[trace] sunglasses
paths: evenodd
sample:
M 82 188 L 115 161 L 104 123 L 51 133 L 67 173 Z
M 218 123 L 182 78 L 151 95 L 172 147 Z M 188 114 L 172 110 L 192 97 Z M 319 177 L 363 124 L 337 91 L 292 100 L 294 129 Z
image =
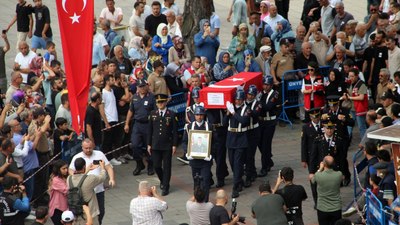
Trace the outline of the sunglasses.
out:
M 315 71 L 315 69 L 308 69 L 308 71 Z

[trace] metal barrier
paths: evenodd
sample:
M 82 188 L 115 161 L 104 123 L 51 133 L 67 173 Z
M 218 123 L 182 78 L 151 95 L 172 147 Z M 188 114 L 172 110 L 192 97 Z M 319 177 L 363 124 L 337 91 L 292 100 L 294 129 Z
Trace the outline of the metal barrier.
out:
M 291 75 L 296 74 L 299 72 L 307 72 L 307 69 L 300 69 L 294 70 L 285 71 L 282 77 L 281 95 L 282 97 L 282 106 L 281 104 L 282 111 L 278 118 L 280 120 L 290 124 L 290 127 L 293 128 L 293 125 L 288 116 L 286 112 L 288 109 L 293 108 L 301 107 L 305 104 L 301 104 L 298 102 L 299 92 L 301 90 L 303 79 L 287 79 Z M 330 68 L 332 67 L 327 66 L 320 67 L 320 74 L 324 76 L 324 77 L 328 77 Z
M 384 209 L 385 219 L 386 224 L 389 225 L 396 225 L 400 224 L 400 213 L 393 211 L 390 207 L 386 206 Z
M 182 92 L 180 93 L 179 93 L 171 95 L 171 99 L 168 103 L 167 106 L 170 110 L 175 112 L 178 119 L 178 130 L 179 132 L 183 131 L 185 123 L 185 119 L 186 103 L 186 93 Z
M 382 204 L 376 196 L 372 193 L 370 189 L 367 189 L 366 194 L 366 201 L 367 207 L 366 216 L 367 224 L 381 225 L 385 225 L 385 213 L 384 213 Z
M 364 149 L 359 149 L 353 156 L 353 175 L 354 185 L 353 183 L 354 189 L 354 199 L 356 202 L 357 197 L 361 195 L 365 190 L 364 190 L 359 178 L 359 176 L 358 174 L 362 172 L 367 166 L 368 164 L 368 160 L 364 157 L 363 150 Z M 357 162 L 361 156 L 362 157 L 364 158 L 358 163 Z M 360 188 L 360 190 L 357 189 L 358 185 Z

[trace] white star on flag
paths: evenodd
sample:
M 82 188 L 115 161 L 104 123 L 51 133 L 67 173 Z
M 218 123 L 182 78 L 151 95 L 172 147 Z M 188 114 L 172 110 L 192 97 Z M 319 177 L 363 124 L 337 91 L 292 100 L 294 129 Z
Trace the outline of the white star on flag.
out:
M 79 19 L 81 16 L 76 15 L 76 13 L 74 13 L 74 15 L 72 17 L 68 17 L 72 19 L 72 24 L 76 23 L 75 22 L 79 23 Z

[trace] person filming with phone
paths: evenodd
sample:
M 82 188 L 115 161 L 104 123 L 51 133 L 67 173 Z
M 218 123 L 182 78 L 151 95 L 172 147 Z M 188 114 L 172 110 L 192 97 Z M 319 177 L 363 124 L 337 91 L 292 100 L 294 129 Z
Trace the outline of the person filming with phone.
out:
M 26 194 L 24 185 L 19 185 L 17 179 L 9 176 L 5 176 L 2 183 L 4 190 L 0 196 L 0 206 L 4 211 L 2 217 L 2 221 L 1 221 L 3 225 L 24 225 L 24 220 L 29 214 L 31 209 L 30 208 L 29 199 Z

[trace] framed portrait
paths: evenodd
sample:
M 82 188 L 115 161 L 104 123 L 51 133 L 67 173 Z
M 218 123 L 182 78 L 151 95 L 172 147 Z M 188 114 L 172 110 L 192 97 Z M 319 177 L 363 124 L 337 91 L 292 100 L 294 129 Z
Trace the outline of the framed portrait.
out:
M 211 151 L 211 143 L 212 133 L 211 131 L 199 130 L 190 130 L 188 136 L 188 155 L 195 159 L 203 159 L 207 157 L 210 157 Z

